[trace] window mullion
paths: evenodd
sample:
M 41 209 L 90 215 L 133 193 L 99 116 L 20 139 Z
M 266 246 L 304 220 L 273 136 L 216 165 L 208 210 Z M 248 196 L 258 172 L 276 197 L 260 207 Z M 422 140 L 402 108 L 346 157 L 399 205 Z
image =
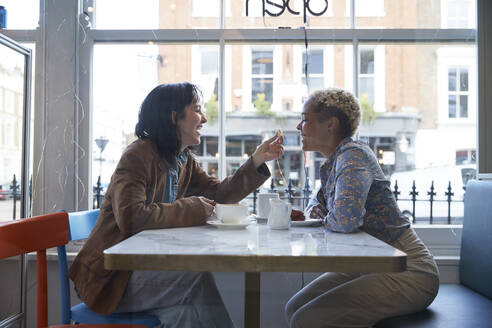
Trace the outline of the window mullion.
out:
M 2 29 L 1 33 L 5 36 L 14 40 L 17 42 L 22 43 L 32 43 L 36 42 L 38 34 L 38 30 L 20 30 L 6 29 Z
M 233 43 L 237 42 L 248 43 L 256 43 L 281 44 L 290 42 L 297 43 L 303 43 L 305 37 L 304 30 L 297 29 L 189 29 L 121 30 L 103 30 L 93 29 L 88 32 L 95 42 L 133 42 L 137 43 L 150 41 L 162 43 L 216 43 L 223 39 L 225 43 Z M 307 29 L 307 35 L 310 43 L 323 42 L 352 42 L 355 37 L 361 42 L 412 42 L 461 43 L 473 43 L 478 35 L 475 29 Z

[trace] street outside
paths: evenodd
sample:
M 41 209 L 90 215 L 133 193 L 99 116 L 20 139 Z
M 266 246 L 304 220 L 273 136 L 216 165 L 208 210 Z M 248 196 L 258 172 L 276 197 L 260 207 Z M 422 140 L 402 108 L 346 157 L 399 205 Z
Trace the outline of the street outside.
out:
M 11 221 L 13 218 L 13 206 L 14 204 L 13 199 L 9 199 L 5 200 L 0 200 L 0 222 Z M 20 200 L 17 200 L 16 205 L 16 219 L 18 219 L 20 215 L 20 208 L 21 204 Z

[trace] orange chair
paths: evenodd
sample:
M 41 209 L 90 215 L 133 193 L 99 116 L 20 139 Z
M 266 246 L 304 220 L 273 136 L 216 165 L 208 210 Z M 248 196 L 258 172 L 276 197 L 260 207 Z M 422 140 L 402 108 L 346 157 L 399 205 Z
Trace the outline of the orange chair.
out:
M 47 327 L 48 318 L 47 281 L 46 249 L 67 244 L 69 239 L 69 229 L 68 214 L 64 211 L 51 214 L 43 215 L 0 224 L 0 259 L 11 257 L 36 251 L 37 255 L 37 266 L 36 264 L 38 286 L 37 291 L 37 328 Z M 100 325 L 84 325 L 76 325 L 77 328 L 87 327 L 96 328 L 128 328 L 133 327 L 145 328 L 145 326 L 137 325 L 106 324 Z M 56 325 L 51 328 L 76 327 L 69 325 Z

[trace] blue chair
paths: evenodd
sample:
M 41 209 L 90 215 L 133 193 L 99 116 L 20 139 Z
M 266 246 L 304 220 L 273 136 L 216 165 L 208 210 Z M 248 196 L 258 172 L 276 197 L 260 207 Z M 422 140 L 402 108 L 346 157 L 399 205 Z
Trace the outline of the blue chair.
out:
M 70 324 L 72 320 L 74 323 L 97 324 L 132 324 L 143 325 L 149 327 L 161 326 L 160 321 L 154 316 L 141 313 L 120 313 L 107 316 L 99 314 L 91 310 L 83 302 L 72 307 L 71 308 L 70 297 L 69 280 L 67 274 L 67 264 L 66 249 L 64 245 L 57 247 L 59 263 L 60 284 L 62 315 L 62 324 Z M 98 218 L 99 210 L 84 211 L 69 213 L 69 226 L 70 232 L 69 237 L 69 241 L 74 241 L 88 238 L 88 237 Z

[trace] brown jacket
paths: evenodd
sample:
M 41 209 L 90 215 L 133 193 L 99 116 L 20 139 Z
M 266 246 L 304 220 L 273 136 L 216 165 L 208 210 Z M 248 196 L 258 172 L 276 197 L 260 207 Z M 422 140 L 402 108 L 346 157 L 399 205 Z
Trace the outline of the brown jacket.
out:
M 152 142 L 146 139 L 139 139 L 128 146 L 123 154 L 111 179 L 95 226 L 85 244 L 75 259 L 69 270 L 68 275 L 73 282 L 81 298 L 89 308 L 99 313 L 108 315 L 114 312 L 122 297 L 132 271 L 104 270 L 103 250 L 143 230 L 189 226 L 203 224 L 206 215 L 204 207 L 197 196 L 204 196 L 221 203 L 229 203 L 238 202 L 263 183 L 271 175 L 265 164 L 256 169 L 251 158 L 242 165 L 235 174 L 222 181 L 205 173 L 190 154 L 179 172 L 177 201 L 171 203 L 162 203 L 168 164 L 160 155 Z

